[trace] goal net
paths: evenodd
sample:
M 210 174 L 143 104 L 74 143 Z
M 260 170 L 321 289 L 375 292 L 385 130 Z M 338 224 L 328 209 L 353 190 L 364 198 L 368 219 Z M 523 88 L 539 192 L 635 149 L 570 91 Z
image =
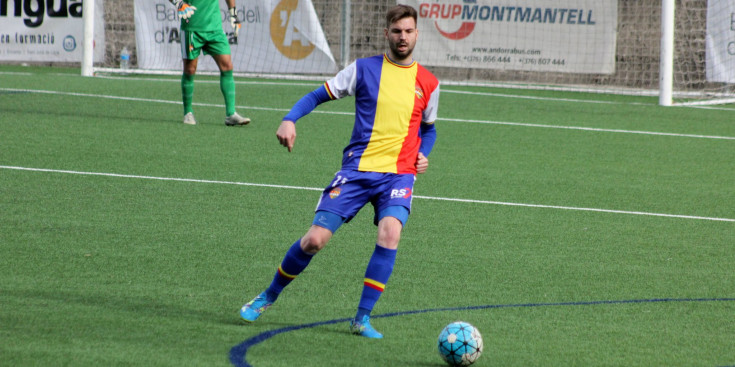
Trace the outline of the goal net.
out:
M 489 0 L 400 0 L 419 9 L 419 40 L 414 57 L 446 84 L 478 85 L 627 94 L 656 97 L 668 89 L 672 103 L 735 103 L 735 3 L 728 0 Z M 237 0 L 237 11 L 244 27 L 235 41 L 223 11 L 223 28 L 230 38 L 236 75 L 318 79 L 323 80 L 356 59 L 383 52 L 386 47 L 383 31 L 387 9 L 396 4 L 396 0 Z M 94 67 L 96 71 L 115 72 L 119 64 L 120 52 L 124 46 L 132 52 L 131 65 L 137 73 L 181 73 L 181 59 L 178 23 L 173 6 L 166 0 L 105 0 L 105 55 L 103 60 L 95 59 Z M 216 67 L 208 56 L 200 61 L 200 70 L 216 71 Z M 668 26 L 672 37 L 666 36 Z

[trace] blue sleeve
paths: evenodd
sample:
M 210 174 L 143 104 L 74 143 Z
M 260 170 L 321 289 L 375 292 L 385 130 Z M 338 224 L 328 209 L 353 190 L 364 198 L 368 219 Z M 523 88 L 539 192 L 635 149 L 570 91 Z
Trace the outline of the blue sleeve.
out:
M 422 123 L 420 127 L 421 140 L 421 144 L 419 150 L 424 156 L 428 157 L 433 147 L 436 140 L 437 135 L 435 127 L 433 123 L 430 124 Z
M 289 120 L 294 122 L 310 113 L 320 104 L 332 100 L 324 85 L 322 86 L 311 92 L 305 95 L 297 102 L 294 105 L 288 114 L 282 120 Z

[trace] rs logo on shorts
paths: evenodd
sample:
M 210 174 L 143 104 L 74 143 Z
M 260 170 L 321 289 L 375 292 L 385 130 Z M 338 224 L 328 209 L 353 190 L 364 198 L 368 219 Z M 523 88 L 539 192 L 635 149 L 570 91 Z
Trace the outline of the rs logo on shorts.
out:
M 411 188 L 405 188 L 403 189 L 393 189 L 391 192 L 391 199 L 396 198 L 408 198 L 411 196 L 412 192 Z

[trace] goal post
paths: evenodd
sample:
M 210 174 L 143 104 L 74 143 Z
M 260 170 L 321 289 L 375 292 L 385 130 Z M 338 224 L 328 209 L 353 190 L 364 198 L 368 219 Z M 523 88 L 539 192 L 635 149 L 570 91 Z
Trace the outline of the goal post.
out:
M 634 95 L 656 97 L 662 106 L 735 102 L 735 48 L 735 33 L 728 22 L 735 24 L 735 3 L 727 0 L 671 0 L 649 1 L 610 0 L 401 0 L 420 9 L 419 24 L 420 38 L 414 56 L 446 85 L 494 86 Z M 383 52 L 386 46 L 383 34 L 385 12 L 397 0 L 278 0 L 236 0 L 238 14 L 243 22 L 239 44 L 232 50 L 236 76 L 249 76 L 324 80 L 355 59 Z M 83 73 L 89 74 L 88 64 L 97 72 L 118 73 L 120 52 L 124 46 L 131 52 L 131 73 L 181 73 L 175 12 L 168 0 L 104 0 L 105 59 L 82 63 Z M 173 46 L 177 51 L 164 51 L 162 46 Z M 215 71 L 211 66 L 201 68 L 202 72 Z M 224 22 L 225 33 L 230 31 L 228 22 Z M 304 66 L 305 54 L 312 63 Z M 137 9 L 142 3 L 149 8 Z
M 675 0 L 662 0 L 661 23 L 660 75 L 659 96 L 659 104 L 662 106 L 671 106 L 673 103 L 673 84 L 674 56 L 675 4 Z
M 95 2 L 91 1 L 84 1 L 83 6 L 83 18 L 84 28 L 83 32 L 84 36 L 83 41 L 83 49 L 81 67 L 81 72 L 82 76 L 94 76 L 94 29 L 95 7 Z

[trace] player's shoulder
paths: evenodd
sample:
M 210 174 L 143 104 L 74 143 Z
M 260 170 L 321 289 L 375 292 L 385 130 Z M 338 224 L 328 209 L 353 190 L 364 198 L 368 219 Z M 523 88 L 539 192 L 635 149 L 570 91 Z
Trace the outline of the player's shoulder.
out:
M 384 56 L 383 54 L 378 54 L 380 55 L 376 55 L 362 58 L 359 58 L 354 62 L 361 65 L 370 64 L 382 64 Z
M 416 62 L 417 72 L 417 77 L 425 80 L 433 84 L 439 84 L 439 82 L 436 76 L 429 70 L 422 65 L 420 63 Z

